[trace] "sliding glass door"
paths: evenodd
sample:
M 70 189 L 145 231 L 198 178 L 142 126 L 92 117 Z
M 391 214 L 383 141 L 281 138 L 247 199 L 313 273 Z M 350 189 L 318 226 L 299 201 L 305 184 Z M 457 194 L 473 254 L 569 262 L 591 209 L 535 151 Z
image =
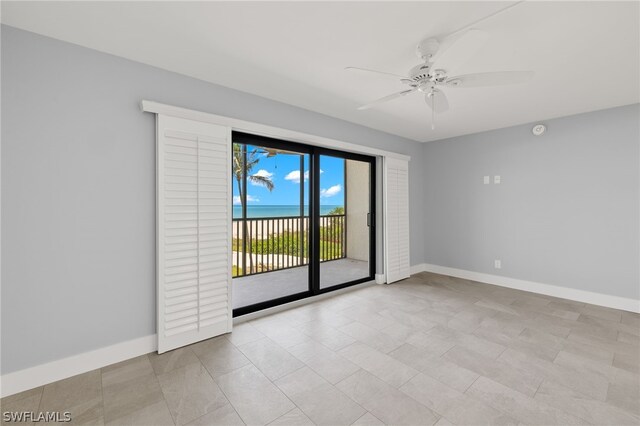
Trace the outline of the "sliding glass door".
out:
M 245 139 L 236 135 L 234 139 L 232 160 L 233 182 L 232 270 L 233 282 L 233 310 L 252 306 L 258 308 L 269 305 L 272 301 L 299 295 L 304 295 L 309 292 L 309 217 L 308 202 L 310 190 L 308 177 L 309 153 L 270 144 L 266 146 L 248 139 L 243 143 L 237 142 Z
M 232 161 L 233 197 L 233 232 L 232 249 L 233 299 L 234 315 L 240 315 L 373 279 L 374 275 L 374 246 L 372 216 L 374 201 L 373 192 L 374 158 L 322 149 L 310 146 L 234 132 Z
M 335 153 L 331 155 L 320 155 L 320 190 L 319 194 L 320 212 L 319 216 L 320 262 L 320 290 L 367 278 L 372 276 L 370 260 L 373 256 L 371 243 L 374 239 L 371 233 L 372 225 L 372 203 L 371 184 L 372 162 L 346 158 L 337 156 L 342 154 Z

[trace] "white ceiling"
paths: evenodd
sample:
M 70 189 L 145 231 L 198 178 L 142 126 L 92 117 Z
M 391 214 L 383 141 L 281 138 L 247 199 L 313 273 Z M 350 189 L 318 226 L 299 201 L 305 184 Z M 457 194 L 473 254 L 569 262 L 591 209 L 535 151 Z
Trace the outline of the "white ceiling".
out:
M 449 74 L 510 70 L 535 70 L 535 79 L 526 85 L 491 88 L 448 89 L 451 110 L 437 117 L 436 130 L 430 130 L 430 112 L 419 95 L 408 96 L 367 111 L 355 110 L 358 105 L 404 88 L 397 82 L 344 72 L 346 66 L 366 67 L 402 74 L 418 62 L 413 48 L 422 38 L 447 34 L 512 4 L 501 2 L 71 2 L 2 2 L 2 23 L 287 103 L 419 141 L 428 141 L 583 112 L 639 102 L 640 49 L 639 2 L 524 2 L 472 27 L 489 32 L 490 40 L 470 62 Z

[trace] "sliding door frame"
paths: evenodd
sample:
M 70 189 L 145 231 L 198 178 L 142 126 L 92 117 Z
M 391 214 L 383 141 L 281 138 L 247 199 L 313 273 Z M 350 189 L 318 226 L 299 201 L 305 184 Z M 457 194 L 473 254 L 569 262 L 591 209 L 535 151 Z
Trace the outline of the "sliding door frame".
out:
M 341 289 L 366 282 L 375 280 L 376 262 L 376 166 L 376 157 L 362 154 L 347 152 L 252 134 L 236 131 L 232 131 L 232 144 L 237 143 L 255 146 L 298 152 L 302 155 L 309 155 L 310 178 L 309 207 L 309 222 L 310 226 L 308 244 L 309 255 L 308 290 L 242 307 L 233 309 L 233 316 L 236 317 L 299 300 Z M 370 216 L 369 225 L 369 276 L 321 289 L 320 285 L 320 157 L 323 155 L 370 163 L 369 188 L 370 193 L 369 202 L 369 212 Z M 304 185 L 304 170 L 301 170 L 301 185 Z
M 312 263 L 317 263 L 313 284 L 315 284 L 314 290 L 315 294 L 321 294 L 369 281 L 375 280 L 376 262 L 376 223 L 375 218 L 376 214 L 376 158 L 371 156 L 341 151 L 327 148 L 315 147 L 312 158 L 317 164 L 314 170 L 314 183 L 313 188 L 316 192 L 313 197 L 316 205 L 315 216 L 316 219 L 320 217 L 320 199 L 319 195 L 320 177 L 320 156 L 328 156 L 369 163 L 369 213 L 370 217 L 369 222 L 369 276 L 321 289 L 320 286 L 320 263 L 319 259 L 320 227 L 320 220 L 314 220 L 314 229 L 316 238 L 312 240 L 319 254 L 312 259 Z M 347 202 L 346 197 L 347 186 L 345 178 L 345 213 L 347 212 L 346 207 Z M 345 227 L 347 221 L 345 216 Z

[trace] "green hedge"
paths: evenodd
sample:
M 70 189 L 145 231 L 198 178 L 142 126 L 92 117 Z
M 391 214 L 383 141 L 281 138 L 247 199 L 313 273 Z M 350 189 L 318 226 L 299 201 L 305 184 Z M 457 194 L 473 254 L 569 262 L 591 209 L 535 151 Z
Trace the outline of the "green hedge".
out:
M 304 258 L 308 256 L 308 249 L 307 238 L 306 234 L 301 242 L 300 234 L 296 232 L 287 231 L 283 233 L 271 235 L 267 238 L 263 239 L 256 239 L 251 242 L 251 248 L 250 252 L 256 254 L 281 254 L 295 256 L 300 256 L 300 246 L 302 242 Z M 342 248 L 341 238 L 342 232 L 334 228 L 325 229 L 321 227 L 320 254 L 328 253 L 327 259 L 337 258 L 341 258 Z M 234 238 L 232 242 L 232 247 L 234 251 L 242 251 L 243 245 L 243 240 Z M 249 253 L 249 246 L 247 250 Z

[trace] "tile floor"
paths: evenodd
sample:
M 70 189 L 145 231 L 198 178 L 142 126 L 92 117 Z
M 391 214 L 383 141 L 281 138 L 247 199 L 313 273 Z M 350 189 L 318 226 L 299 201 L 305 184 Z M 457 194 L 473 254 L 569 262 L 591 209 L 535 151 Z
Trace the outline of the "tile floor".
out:
M 180 425 L 240 425 L 245 424 L 298 425 L 363 425 L 572 424 L 623 425 L 640 424 L 640 315 L 443 276 L 423 273 L 387 287 L 375 285 L 235 326 L 234 332 L 161 355 L 149 354 L 2 399 L 2 411 L 71 411 L 74 424 Z

